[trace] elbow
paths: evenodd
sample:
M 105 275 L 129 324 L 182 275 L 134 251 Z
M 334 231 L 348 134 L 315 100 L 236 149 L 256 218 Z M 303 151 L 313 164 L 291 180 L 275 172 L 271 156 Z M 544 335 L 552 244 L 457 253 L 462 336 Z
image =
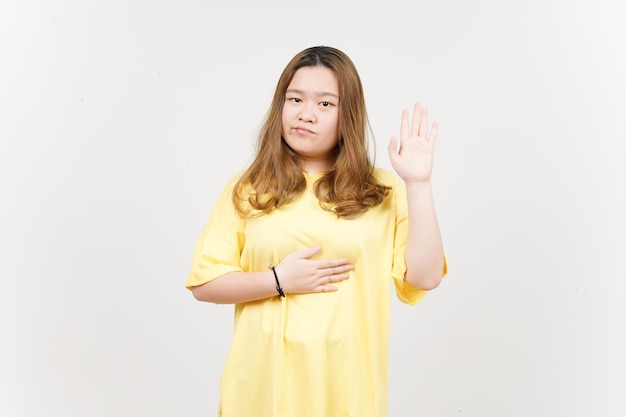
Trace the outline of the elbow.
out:
M 232 286 L 228 286 L 228 280 L 224 280 L 219 277 L 202 284 L 190 288 L 195 299 L 199 301 L 217 304 L 234 304 L 239 301 L 233 297 Z
M 203 290 L 202 292 L 200 289 L 200 287 L 192 287 L 191 290 L 192 294 L 196 300 L 204 302 L 208 302 L 209 301 L 206 297 Z
M 199 301 L 206 301 L 201 293 L 198 289 L 198 287 L 194 287 L 190 289 L 194 298 Z
M 428 291 L 435 289 L 439 286 L 443 278 L 444 274 L 441 272 L 443 268 L 441 269 L 438 268 L 433 271 L 424 271 L 417 273 L 406 272 L 405 280 L 415 287 L 421 290 Z
M 203 302 L 207 302 L 215 304 L 224 304 L 215 298 L 211 291 L 207 291 L 206 287 L 202 285 L 201 286 L 193 287 L 191 289 L 192 294 L 196 300 Z
M 428 264 L 419 264 L 421 263 L 407 265 L 405 280 L 415 287 L 421 290 L 428 291 L 433 290 L 438 287 L 447 271 L 445 257 L 440 262 L 431 262 Z
M 420 280 L 416 286 L 418 288 L 422 290 L 427 291 L 433 290 L 439 286 L 441 282 L 441 277 L 437 278 L 425 279 Z

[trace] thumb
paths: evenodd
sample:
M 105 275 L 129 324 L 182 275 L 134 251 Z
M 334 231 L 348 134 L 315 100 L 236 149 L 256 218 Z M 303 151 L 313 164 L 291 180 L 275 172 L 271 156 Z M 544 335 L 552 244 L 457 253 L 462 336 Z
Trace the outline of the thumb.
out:
M 389 143 L 388 147 L 388 151 L 390 156 L 397 155 L 399 152 L 397 141 L 396 137 L 392 137 Z

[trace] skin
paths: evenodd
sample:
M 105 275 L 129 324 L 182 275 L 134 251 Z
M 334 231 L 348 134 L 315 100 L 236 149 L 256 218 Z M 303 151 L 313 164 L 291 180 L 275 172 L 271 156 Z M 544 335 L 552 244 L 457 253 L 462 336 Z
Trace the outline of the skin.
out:
M 443 247 L 432 196 L 431 179 L 437 123 L 428 132 L 428 111 L 417 102 L 413 110 L 413 118 L 409 125 L 409 111 L 403 109 L 399 142 L 394 136 L 389 143 L 388 152 L 394 170 L 406 184 L 409 216 L 409 230 L 405 256 L 407 267 L 406 279 L 411 285 L 427 291 L 438 286 L 442 278 L 444 259 Z M 336 77 L 330 69 L 322 66 L 300 68 L 295 74 L 287 90 L 282 115 L 282 134 L 285 141 L 298 155 L 298 162 L 304 170 L 310 173 L 323 172 L 332 166 L 332 152 L 338 141 L 339 104 L 338 85 Z M 310 260 L 322 249 L 317 246 L 289 254 L 275 268 L 285 293 L 304 293 L 336 291 L 337 287 L 331 284 L 348 279 L 353 266 L 347 258 Z M 199 300 L 222 304 L 247 302 L 277 296 L 274 275 L 270 270 L 259 272 L 231 272 L 192 289 L 193 295 Z
M 406 184 L 408 208 L 409 227 L 405 258 L 407 269 L 405 279 L 415 287 L 426 290 L 434 289 L 439 285 L 443 276 L 444 258 L 443 245 L 433 200 L 431 178 L 432 174 L 434 151 L 438 127 L 437 123 L 433 123 L 432 128 L 428 130 L 428 110 L 419 103 L 414 104 L 412 122 L 409 126 L 409 112 L 405 109 L 402 113 L 400 133 L 400 142 L 393 136 L 388 147 L 389 158 L 395 171 Z
M 296 72 L 286 91 L 286 99 L 282 113 L 282 135 L 286 143 L 297 153 L 300 166 L 309 173 L 323 172 L 329 169 L 333 163 L 331 155 L 339 140 L 339 92 L 338 84 L 335 74 L 328 68 L 321 66 L 314 67 L 303 67 Z

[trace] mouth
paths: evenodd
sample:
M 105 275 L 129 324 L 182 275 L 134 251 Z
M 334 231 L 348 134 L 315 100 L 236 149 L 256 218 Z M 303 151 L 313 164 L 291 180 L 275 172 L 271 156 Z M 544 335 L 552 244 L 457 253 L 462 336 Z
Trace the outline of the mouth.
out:
M 298 134 L 303 135 L 309 135 L 314 134 L 314 132 L 306 128 L 299 126 L 297 126 L 292 129 Z

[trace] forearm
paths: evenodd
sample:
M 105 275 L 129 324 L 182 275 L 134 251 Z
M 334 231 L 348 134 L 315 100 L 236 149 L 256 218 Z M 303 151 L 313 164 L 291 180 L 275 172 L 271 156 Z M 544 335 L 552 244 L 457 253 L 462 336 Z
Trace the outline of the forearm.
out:
M 264 299 L 278 295 L 276 288 L 276 283 L 272 272 L 270 270 L 262 272 L 232 272 L 225 274 L 206 283 L 192 288 L 192 292 L 195 298 L 199 300 L 219 304 L 232 304 L 259 300 Z
M 444 260 L 443 244 L 435 209 L 430 182 L 406 183 L 408 210 L 408 234 L 405 257 L 407 267 L 406 280 L 414 286 L 421 289 L 429 290 L 438 286 L 443 276 Z

